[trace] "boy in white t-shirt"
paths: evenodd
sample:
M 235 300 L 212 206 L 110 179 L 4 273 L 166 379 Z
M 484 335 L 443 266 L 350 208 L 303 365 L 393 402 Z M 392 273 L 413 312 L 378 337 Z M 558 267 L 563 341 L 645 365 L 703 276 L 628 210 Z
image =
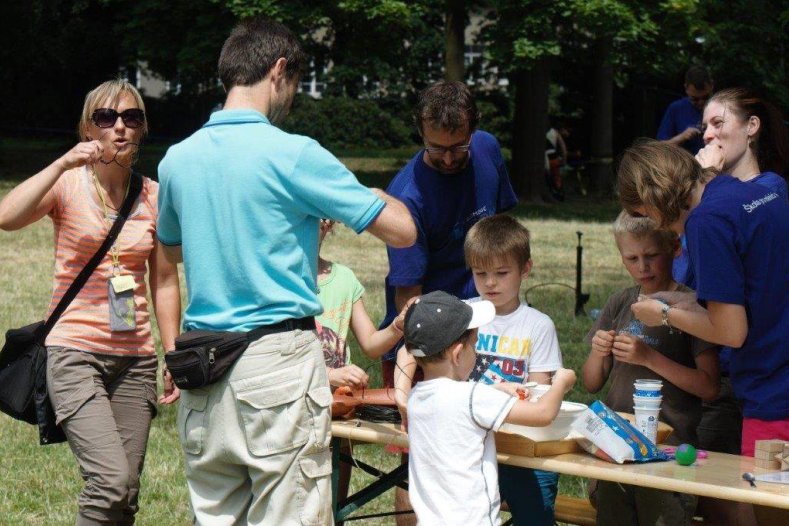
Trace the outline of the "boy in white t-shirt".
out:
M 466 263 L 471 270 L 480 299 L 491 301 L 496 307 L 496 317 L 492 322 L 480 328 L 476 350 L 479 356 L 470 380 L 489 384 L 504 382 L 550 384 L 553 373 L 563 366 L 555 325 L 549 317 L 519 299 L 520 284 L 527 279 L 532 267 L 529 231 L 513 217 L 506 215 L 497 215 L 482 219 L 469 231 L 464 244 Z M 508 503 L 514 526 L 553 526 L 555 501 L 558 490 L 558 473 L 511 466 L 502 466 L 499 472 L 499 482 L 502 500 Z
M 477 328 L 493 320 L 496 307 L 489 301 L 466 303 L 446 293 L 438 291 L 421 296 L 408 308 L 405 320 L 405 336 L 406 348 L 423 370 L 425 378 L 414 387 L 408 399 L 409 461 L 410 498 L 420 524 L 429 525 L 486 524 L 498 526 L 500 505 L 494 432 L 505 422 L 530 426 L 544 426 L 550 424 L 558 413 L 563 396 L 575 383 L 575 372 L 560 368 L 554 376 L 552 388 L 535 403 L 519 399 L 520 383 L 497 383 L 495 388 L 481 383 L 466 381 L 477 362 L 476 352 Z

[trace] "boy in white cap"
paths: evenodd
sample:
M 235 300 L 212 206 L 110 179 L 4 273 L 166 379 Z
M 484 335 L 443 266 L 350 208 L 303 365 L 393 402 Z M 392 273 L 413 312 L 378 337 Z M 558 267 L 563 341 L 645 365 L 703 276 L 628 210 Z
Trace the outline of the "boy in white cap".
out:
M 500 505 L 494 433 L 504 422 L 530 426 L 545 426 L 551 423 L 558 413 L 563 396 L 575 383 L 575 372 L 562 368 L 555 372 L 551 389 L 535 403 L 520 399 L 521 384 L 503 383 L 492 386 L 467 381 L 476 360 L 477 328 L 492 321 L 496 314 L 495 306 L 487 300 L 469 304 L 439 290 L 422 296 L 411 305 L 406 313 L 404 334 L 406 346 L 424 372 L 424 380 L 416 384 L 408 398 L 409 464 L 410 499 L 420 524 L 438 525 L 477 524 L 500 525 L 499 512 Z

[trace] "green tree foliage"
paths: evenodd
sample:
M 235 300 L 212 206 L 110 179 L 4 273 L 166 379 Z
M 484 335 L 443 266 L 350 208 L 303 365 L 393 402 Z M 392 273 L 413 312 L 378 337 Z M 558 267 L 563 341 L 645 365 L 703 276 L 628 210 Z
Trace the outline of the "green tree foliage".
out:
M 703 0 L 700 12 L 701 16 L 695 28 L 695 36 L 700 40 L 701 57 L 712 71 L 717 87 L 740 85 L 757 89 L 783 109 L 785 115 L 789 114 L 789 4 L 784 0 L 731 0 L 723 3 L 712 0 Z

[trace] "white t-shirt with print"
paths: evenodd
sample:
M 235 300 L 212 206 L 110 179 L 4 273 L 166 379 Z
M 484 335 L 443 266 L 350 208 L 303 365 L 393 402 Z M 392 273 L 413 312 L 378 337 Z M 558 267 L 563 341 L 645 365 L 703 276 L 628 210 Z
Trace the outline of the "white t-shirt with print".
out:
M 409 462 L 409 489 L 410 499 L 420 525 L 498 525 L 500 503 L 494 433 L 501 426 L 516 400 L 511 396 L 486 385 L 452 380 L 447 377 L 418 382 L 409 396 L 408 406 Z
M 493 321 L 479 329 L 476 349 L 477 361 L 470 377 L 470 381 L 492 384 L 502 382 L 526 383 L 529 372 L 552 372 L 562 367 L 562 359 L 555 327 L 550 317 L 522 302 L 515 311 L 506 315 L 497 315 Z M 468 302 L 480 301 L 479 297 Z

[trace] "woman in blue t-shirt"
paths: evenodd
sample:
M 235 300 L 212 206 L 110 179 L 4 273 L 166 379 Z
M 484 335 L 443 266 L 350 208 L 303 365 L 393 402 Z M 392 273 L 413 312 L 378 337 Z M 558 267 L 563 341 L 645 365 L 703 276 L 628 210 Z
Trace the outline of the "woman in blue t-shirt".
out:
M 691 264 L 697 279 L 696 298 L 681 294 L 659 295 L 667 304 L 653 298 L 644 298 L 632 306 L 635 316 L 648 326 L 665 325 L 732 349 L 730 375 L 736 396 L 743 404 L 742 454 L 753 455 L 755 440 L 771 438 L 789 439 L 789 202 L 770 187 L 746 183 L 727 175 L 719 175 L 711 168 L 703 168 L 686 150 L 664 143 L 650 142 L 631 147 L 623 156 L 618 173 L 620 200 L 629 213 L 651 217 L 661 226 L 686 235 Z
M 789 135 L 782 116 L 776 107 L 746 88 L 729 88 L 716 93 L 705 106 L 702 123 L 705 147 L 695 156 L 702 166 L 715 168 L 744 182 L 754 182 L 774 190 L 787 200 L 787 183 L 785 178 L 789 173 Z

